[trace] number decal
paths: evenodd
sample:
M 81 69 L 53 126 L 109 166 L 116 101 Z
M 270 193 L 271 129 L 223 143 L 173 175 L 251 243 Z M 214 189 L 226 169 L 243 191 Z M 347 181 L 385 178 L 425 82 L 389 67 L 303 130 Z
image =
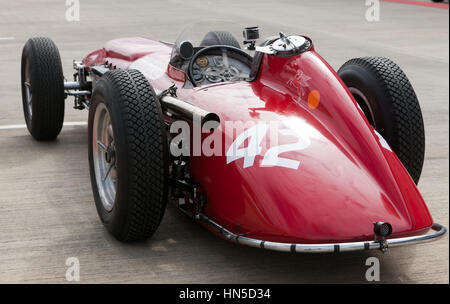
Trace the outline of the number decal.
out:
M 298 141 L 293 144 L 287 144 L 273 147 L 268 150 L 265 155 L 261 163 L 261 166 L 277 166 L 289 168 L 294 169 L 298 169 L 300 162 L 298 161 L 279 157 L 278 155 L 282 153 L 292 151 L 305 149 L 310 145 L 310 141 L 308 137 L 303 137 L 298 133 L 288 129 L 284 129 L 279 132 L 284 135 L 288 135 L 297 137 Z
M 227 164 L 241 158 L 244 158 L 244 163 L 243 167 L 245 168 L 253 166 L 254 162 L 255 156 L 260 154 L 262 149 L 260 144 L 266 133 L 268 129 L 268 124 L 258 124 L 248 129 L 236 138 L 236 139 L 233 143 L 229 148 L 226 154 L 227 158 Z M 247 148 L 238 148 L 244 143 L 247 138 L 250 138 Z
M 227 151 L 226 155 L 228 164 L 241 158 L 244 158 L 243 168 L 245 168 L 253 166 L 256 155 L 260 154 L 262 150 L 261 143 L 269 128 L 269 125 L 265 123 L 261 123 L 248 129 L 238 136 Z M 291 129 L 283 129 L 278 132 L 284 135 L 292 136 L 297 138 L 297 142 L 290 144 L 286 144 L 272 147 L 266 152 L 260 166 L 277 166 L 298 170 L 300 163 L 299 161 L 286 158 L 278 157 L 282 153 L 299 150 L 307 148 L 311 143 L 309 138 L 298 133 Z M 248 139 L 249 139 L 247 148 L 238 148 Z

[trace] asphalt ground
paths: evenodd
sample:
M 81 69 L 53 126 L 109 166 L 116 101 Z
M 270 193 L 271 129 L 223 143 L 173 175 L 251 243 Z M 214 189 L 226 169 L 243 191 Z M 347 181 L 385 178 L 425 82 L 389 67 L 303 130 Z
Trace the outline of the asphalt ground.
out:
M 142 0 L 112 1 L 100 0 L 94 1 L 80 0 L 80 22 L 68 22 L 65 17 L 67 8 L 64 1 L 0 0 L 0 283 L 66 282 L 66 258 L 75 257 L 80 261 L 80 283 L 133 282 L 150 283 L 365 283 L 366 259 L 373 255 L 381 260 L 381 283 L 449 283 L 449 246 L 448 236 L 434 243 L 393 249 L 385 254 L 374 252 L 310 255 L 277 253 L 232 244 L 218 238 L 169 206 L 159 230 L 151 241 L 135 244 L 121 244 L 108 234 L 97 217 L 90 186 L 87 155 L 87 128 L 84 124 L 66 126 L 56 142 L 44 143 L 33 140 L 24 127 L 20 88 L 20 62 L 22 47 L 30 36 L 50 36 L 60 49 L 66 76 L 70 80 L 73 59 L 80 59 L 114 37 L 141 36 L 173 41 L 186 24 L 205 19 L 222 19 L 246 25 L 259 25 L 266 33 L 275 34 L 281 31 L 307 35 L 313 38 L 317 50 L 336 70 L 349 58 L 371 55 L 389 57 L 401 66 L 412 82 L 420 101 L 424 116 L 426 135 L 426 158 L 419 188 L 435 220 L 448 227 L 449 219 L 449 9 L 388 2 L 381 2 L 379 22 L 368 22 L 365 17 L 368 8 L 363 0 L 281 1 L 154 1 Z M 73 110 L 68 103 L 65 122 L 86 122 L 88 113 Z

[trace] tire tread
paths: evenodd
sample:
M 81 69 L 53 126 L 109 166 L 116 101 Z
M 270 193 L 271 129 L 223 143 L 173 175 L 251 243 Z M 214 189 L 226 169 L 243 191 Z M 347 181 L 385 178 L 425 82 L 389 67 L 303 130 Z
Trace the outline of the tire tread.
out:
M 27 117 L 26 100 L 24 95 L 23 97 L 25 117 L 29 131 L 38 140 L 52 140 L 56 138 L 62 129 L 64 118 L 65 99 L 64 96 L 64 78 L 60 55 L 57 47 L 50 38 L 42 37 L 29 38 L 26 46 L 32 54 L 28 54 L 30 62 L 30 71 L 32 80 L 33 110 L 33 114 L 31 120 Z M 23 54 L 22 65 L 26 62 Z
M 425 134 L 422 114 L 418 99 L 410 82 L 405 74 L 399 66 L 389 59 L 381 57 L 364 57 L 349 60 L 339 69 L 338 74 L 347 67 L 352 65 L 356 65 L 364 68 L 371 72 L 383 87 L 386 97 L 392 104 L 395 132 L 397 139 L 397 143 L 389 142 L 389 143 L 410 174 L 416 185 L 419 180 L 423 166 L 425 149 Z
M 119 239 L 126 242 L 144 240 L 150 238 L 158 228 L 165 210 L 167 198 L 167 167 L 164 129 L 161 110 L 156 95 L 145 77 L 138 70 L 116 70 L 105 73 L 104 77 L 111 82 L 120 97 L 118 101 L 126 132 L 125 133 L 128 148 L 129 166 L 128 170 L 130 179 L 128 200 L 131 207 L 129 211 L 126 227 Z

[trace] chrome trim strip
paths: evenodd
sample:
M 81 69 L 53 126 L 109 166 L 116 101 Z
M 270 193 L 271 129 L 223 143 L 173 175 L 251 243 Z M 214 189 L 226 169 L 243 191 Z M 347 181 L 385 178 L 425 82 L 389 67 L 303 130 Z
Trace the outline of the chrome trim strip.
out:
M 373 241 L 358 242 L 338 243 L 316 244 L 296 244 L 273 242 L 254 239 L 246 237 L 241 235 L 237 235 L 229 231 L 203 214 L 199 214 L 197 218 L 223 235 L 225 239 L 233 242 L 252 247 L 284 252 L 309 253 L 337 252 L 358 251 L 363 250 L 380 249 L 380 243 Z M 387 247 L 395 247 L 410 244 L 414 244 L 423 243 L 435 240 L 441 237 L 446 233 L 447 229 L 443 226 L 435 222 L 431 228 L 435 233 L 415 236 L 391 239 L 386 239 Z

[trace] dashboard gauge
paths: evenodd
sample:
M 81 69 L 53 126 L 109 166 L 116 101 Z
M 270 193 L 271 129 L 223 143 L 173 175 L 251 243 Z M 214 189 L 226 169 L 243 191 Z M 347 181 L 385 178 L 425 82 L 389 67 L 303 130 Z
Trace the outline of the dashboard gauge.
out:
M 203 68 L 207 66 L 208 66 L 209 62 L 207 57 L 203 56 L 196 59 L 196 64 L 201 67 Z
M 223 79 L 220 75 L 220 71 L 216 68 L 212 67 L 208 67 L 204 72 L 206 79 L 212 83 L 216 83 L 224 81 L 223 80 Z
M 194 80 L 198 82 L 202 81 L 204 77 L 202 73 L 201 74 L 201 69 L 197 68 L 194 68 L 193 71 L 194 73 L 193 74 Z

